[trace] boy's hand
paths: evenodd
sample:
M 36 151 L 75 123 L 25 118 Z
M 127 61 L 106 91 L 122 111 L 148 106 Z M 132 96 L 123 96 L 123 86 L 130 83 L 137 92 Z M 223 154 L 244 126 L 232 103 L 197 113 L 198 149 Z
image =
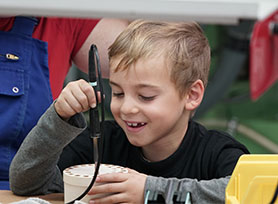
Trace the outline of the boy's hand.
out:
M 110 195 L 100 198 L 95 199 L 90 201 L 90 203 L 98 204 L 105 203 L 144 203 L 144 188 L 147 175 L 139 173 L 134 170 L 128 169 L 128 173 L 111 173 L 100 175 L 97 178 L 96 183 L 106 183 L 94 187 L 89 191 L 88 195 L 105 194 L 110 194 Z
M 80 80 L 68 83 L 66 87 L 63 89 L 56 102 L 54 105 L 56 112 L 65 120 L 78 113 L 86 111 L 91 107 L 93 107 L 92 108 L 96 106 L 96 100 L 93 87 L 87 82 L 82 79 Z

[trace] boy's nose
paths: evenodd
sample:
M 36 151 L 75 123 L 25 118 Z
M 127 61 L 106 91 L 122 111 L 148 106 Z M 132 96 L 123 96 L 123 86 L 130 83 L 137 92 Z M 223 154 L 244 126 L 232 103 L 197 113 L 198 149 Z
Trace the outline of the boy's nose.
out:
M 121 109 L 120 109 L 123 114 L 135 114 L 139 112 L 139 111 L 138 107 L 137 107 L 135 102 L 131 99 L 128 99 L 128 98 L 124 100 L 121 106 Z

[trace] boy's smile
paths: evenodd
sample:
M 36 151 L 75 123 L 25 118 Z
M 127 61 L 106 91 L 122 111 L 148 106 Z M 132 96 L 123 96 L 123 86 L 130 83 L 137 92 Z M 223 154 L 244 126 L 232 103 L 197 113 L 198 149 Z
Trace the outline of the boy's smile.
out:
M 126 134 L 129 141 L 134 145 L 141 147 L 144 155 L 148 160 L 155 161 L 164 159 L 171 155 L 178 147 L 187 129 L 187 121 L 189 117 L 189 113 L 185 109 L 185 99 L 181 98 L 173 82 L 170 81 L 170 71 L 162 55 L 158 57 L 150 58 L 145 60 L 141 59 L 127 69 L 114 72 L 118 63 L 117 60 L 112 61 L 110 71 L 110 83 L 112 90 L 111 110 L 117 123 L 122 127 Z M 161 148 L 166 146 L 168 148 Z

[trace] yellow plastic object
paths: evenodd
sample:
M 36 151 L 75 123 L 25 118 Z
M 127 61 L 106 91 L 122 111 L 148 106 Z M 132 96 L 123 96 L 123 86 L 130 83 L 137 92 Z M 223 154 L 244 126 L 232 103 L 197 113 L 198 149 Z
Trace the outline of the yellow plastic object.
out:
M 226 200 L 226 204 L 269 204 L 273 197 L 278 184 L 278 155 L 271 155 L 273 154 L 265 155 L 254 155 L 245 155 L 241 156 L 234 170 L 226 189 L 226 194 L 225 198 Z M 278 200 L 276 200 L 274 204 L 278 204 Z

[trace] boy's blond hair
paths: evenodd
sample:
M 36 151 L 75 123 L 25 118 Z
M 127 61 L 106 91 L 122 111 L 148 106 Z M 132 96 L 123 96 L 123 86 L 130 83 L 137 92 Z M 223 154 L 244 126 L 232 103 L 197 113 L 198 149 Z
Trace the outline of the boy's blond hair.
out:
M 113 63 L 113 59 L 121 59 L 115 71 L 122 69 L 128 69 L 128 67 L 139 59 L 146 59 L 163 54 L 167 62 L 170 66 L 170 78 L 177 88 L 181 96 L 185 94 L 190 85 L 198 79 L 202 80 L 205 87 L 207 83 L 210 64 L 210 49 L 208 41 L 199 25 L 194 22 L 181 22 L 177 23 L 173 22 L 163 22 L 140 20 L 136 20 L 131 23 L 117 38 L 113 44 L 109 47 L 109 55 L 110 63 Z

